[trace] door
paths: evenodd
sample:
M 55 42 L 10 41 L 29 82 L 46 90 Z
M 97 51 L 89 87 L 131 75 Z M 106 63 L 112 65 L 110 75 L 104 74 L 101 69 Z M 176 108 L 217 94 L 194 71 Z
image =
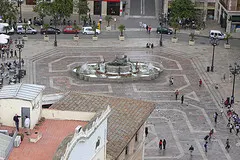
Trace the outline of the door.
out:
M 28 116 L 31 120 L 30 115 L 30 108 L 24 107 L 22 107 L 21 110 L 21 115 L 22 123 L 22 127 L 24 127 L 25 116 Z

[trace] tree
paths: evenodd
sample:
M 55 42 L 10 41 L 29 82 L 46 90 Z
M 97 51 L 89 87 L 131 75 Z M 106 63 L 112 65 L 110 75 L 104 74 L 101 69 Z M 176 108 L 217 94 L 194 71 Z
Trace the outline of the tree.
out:
M 61 20 L 61 19 L 66 17 L 70 17 L 73 11 L 73 4 L 72 0 L 55 0 L 52 2 L 41 2 L 36 5 L 34 9 L 34 11 L 38 13 L 40 17 L 41 16 L 45 16 L 47 15 L 53 18 L 55 22 L 55 24 L 57 20 Z
M 120 36 L 123 36 L 123 32 L 125 29 L 125 27 L 122 23 L 119 27 L 118 25 L 118 28 L 120 32 Z
M 114 19 L 110 16 L 108 15 L 105 16 L 105 21 L 107 21 L 107 27 L 109 27 L 110 22 Z
M 75 10 L 78 14 L 79 20 L 79 24 L 81 20 L 81 16 L 86 15 L 87 18 L 87 14 L 90 10 L 88 6 L 88 4 L 87 0 L 77 0 L 75 1 L 74 2 L 74 6 Z
M 15 4 L 7 0 L 1 0 L 0 2 L 0 6 L 4 6 L 5 7 L 0 7 L 0 16 L 2 16 L 2 18 L 4 21 L 8 21 L 8 22 L 11 26 L 12 21 L 16 21 L 17 20 L 17 16 L 18 12 L 17 6 L 13 5 Z
M 196 13 L 195 12 L 194 3 L 190 0 L 173 0 L 171 4 L 171 18 L 175 20 L 174 21 L 179 19 L 188 18 L 192 19 L 195 18 Z
M 42 20 L 44 24 L 44 17 L 46 17 L 47 13 L 48 6 L 49 2 L 43 1 L 38 2 L 37 4 L 33 9 L 33 11 L 37 13 Z

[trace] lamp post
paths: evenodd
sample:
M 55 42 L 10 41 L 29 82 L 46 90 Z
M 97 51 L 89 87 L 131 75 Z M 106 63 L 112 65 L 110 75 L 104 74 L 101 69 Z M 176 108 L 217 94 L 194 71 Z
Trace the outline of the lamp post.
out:
M 161 26 L 160 35 L 160 48 L 163 44 L 162 39 L 162 22 L 160 22 L 160 28 Z
M 55 37 L 54 42 L 54 46 L 57 47 L 57 16 L 55 14 L 54 18 L 55 32 L 55 36 L 54 39 Z
M 21 7 L 22 3 L 22 0 L 18 0 L 17 3 L 18 1 L 18 6 L 20 10 L 20 15 L 19 19 L 21 22 L 22 24 L 22 11 Z
M 23 76 L 19 73 L 21 73 L 21 52 L 23 47 L 24 49 L 24 40 L 19 38 L 20 39 L 16 39 L 15 42 L 15 46 L 19 51 L 19 64 L 18 62 L 19 68 L 18 72 L 19 84 L 21 81 L 21 76 Z
M 211 39 L 210 42 L 211 43 L 213 47 L 213 51 L 212 60 L 211 70 L 213 73 L 214 67 L 214 60 L 215 48 L 218 44 L 219 46 L 219 39 L 215 37 Z
M 229 69 L 231 73 L 231 75 L 232 73 L 234 77 L 233 78 L 233 82 L 232 93 L 232 97 L 231 97 L 233 101 L 234 104 L 234 98 L 235 84 L 235 76 L 239 74 L 240 72 L 240 67 L 235 61 L 234 66 L 230 65 L 229 68 Z

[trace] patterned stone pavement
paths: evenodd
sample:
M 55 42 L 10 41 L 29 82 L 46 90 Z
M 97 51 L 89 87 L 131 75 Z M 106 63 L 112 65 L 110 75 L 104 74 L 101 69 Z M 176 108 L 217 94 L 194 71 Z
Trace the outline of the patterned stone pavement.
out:
M 226 160 L 235 160 L 239 159 L 239 147 L 235 145 L 239 142 L 237 137 L 233 134 L 230 134 L 226 126 L 226 116 L 219 116 L 218 123 L 214 125 L 213 115 L 215 111 L 219 113 L 220 106 L 218 100 L 219 97 L 218 92 L 213 89 L 212 84 L 215 84 L 204 71 L 203 67 L 207 62 L 210 56 L 201 56 L 210 51 L 212 47 L 206 46 L 197 46 L 194 48 L 182 48 L 177 44 L 175 48 L 165 47 L 151 50 L 140 47 L 128 47 L 124 48 L 116 47 L 95 47 L 91 48 L 81 47 L 58 47 L 33 56 L 29 60 L 29 75 L 27 82 L 46 85 L 45 94 L 60 93 L 70 90 L 75 90 L 81 92 L 108 94 L 121 97 L 126 97 L 157 102 L 158 106 L 148 119 L 147 124 L 149 128 L 149 133 L 145 140 L 145 152 L 144 159 L 180 159 L 184 160 L 189 159 L 207 159 L 212 160 L 217 159 Z M 110 61 L 114 59 L 116 55 L 123 55 L 124 53 L 132 60 L 149 62 L 156 66 L 164 68 L 164 71 L 157 80 L 149 81 L 145 81 L 121 83 L 109 82 L 90 82 L 79 80 L 71 74 L 71 69 L 86 62 L 94 62 L 103 60 Z M 214 137 L 209 144 L 209 150 L 206 154 L 203 147 L 204 143 L 203 139 L 213 127 L 215 131 Z M 158 147 L 159 139 L 167 139 L 167 149 L 160 151 Z M 174 93 L 177 88 L 180 92 L 180 94 L 185 96 L 184 104 L 180 104 L 180 96 L 176 102 Z M 225 141 L 229 137 L 231 148 L 229 154 L 225 149 Z M 169 86 L 168 80 L 170 76 L 174 78 L 174 86 Z M 192 144 L 195 149 L 191 158 L 188 149 Z M 204 79 L 202 88 L 197 85 L 200 78 Z

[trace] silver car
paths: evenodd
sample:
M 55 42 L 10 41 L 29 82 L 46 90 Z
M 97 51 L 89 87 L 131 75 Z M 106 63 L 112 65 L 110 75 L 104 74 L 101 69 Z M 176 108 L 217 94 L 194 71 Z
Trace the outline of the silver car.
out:
M 29 26 L 28 26 L 26 30 L 26 34 L 37 34 L 37 30 L 36 30 L 33 28 Z M 24 30 L 23 26 L 17 26 L 17 34 L 25 34 L 25 28 Z

